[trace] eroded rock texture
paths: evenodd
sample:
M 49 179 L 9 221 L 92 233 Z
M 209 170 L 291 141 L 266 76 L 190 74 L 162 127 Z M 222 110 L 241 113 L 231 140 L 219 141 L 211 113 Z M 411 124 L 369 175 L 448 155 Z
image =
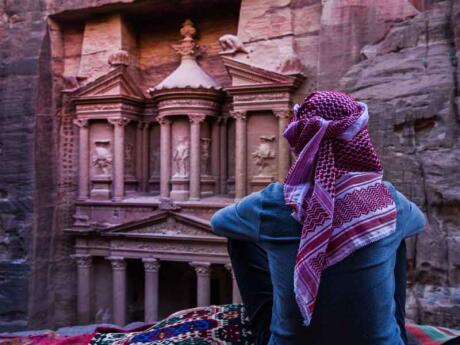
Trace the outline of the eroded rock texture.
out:
M 368 103 L 371 113 L 371 128 L 374 143 L 382 155 L 387 176 L 401 191 L 423 208 L 427 215 L 430 226 L 425 233 L 410 242 L 411 282 L 411 303 L 415 305 L 409 316 L 421 322 L 438 324 L 443 323 L 458 327 L 460 320 L 460 258 L 459 254 L 460 222 L 458 215 L 460 208 L 459 136 L 458 87 L 458 22 L 459 6 L 453 2 L 441 2 L 412 19 L 396 24 L 379 43 L 365 46 L 361 51 L 363 61 L 351 67 L 341 81 L 341 86 L 358 98 Z

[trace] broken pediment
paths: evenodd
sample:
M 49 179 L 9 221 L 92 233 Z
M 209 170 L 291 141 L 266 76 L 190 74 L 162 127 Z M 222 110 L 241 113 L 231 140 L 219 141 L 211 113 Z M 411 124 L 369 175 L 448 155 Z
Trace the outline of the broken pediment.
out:
M 277 72 L 264 69 L 229 57 L 223 56 L 222 58 L 225 66 L 229 74 L 232 78 L 232 86 L 237 86 L 252 85 L 250 86 L 259 85 L 281 85 L 297 87 L 304 78 L 302 74 L 290 75 L 285 75 Z
M 125 96 L 133 98 L 143 99 L 144 96 L 141 90 L 137 85 L 138 84 L 125 66 L 119 66 L 114 69 L 105 75 L 98 78 L 92 82 L 82 87 L 75 96 L 79 98 L 85 98 L 109 96 Z
M 171 239 L 192 239 L 201 240 L 218 239 L 219 237 L 213 233 L 209 221 L 203 219 L 192 215 L 171 211 L 158 211 L 156 214 L 146 219 L 130 222 L 106 229 L 102 233 L 104 236 L 117 237 L 121 236 L 126 237 L 160 238 Z

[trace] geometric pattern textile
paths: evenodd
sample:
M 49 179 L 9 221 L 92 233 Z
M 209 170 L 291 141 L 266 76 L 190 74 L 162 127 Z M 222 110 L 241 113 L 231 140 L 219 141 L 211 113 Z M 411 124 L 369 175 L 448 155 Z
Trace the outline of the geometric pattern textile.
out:
M 284 196 L 286 204 L 292 208 L 294 218 L 303 225 L 294 274 L 294 286 L 297 303 L 306 325 L 310 324 L 316 302 L 322 271 L 342 260 L 355 251 L 364 246 L 390 235 L 396 228 L 396 206 L 389 191 L 382 181 L 383 173 L 382 165 L 370 140 L 367 128 L 368 116 L 367 106 L 342 93 L 333 91 L 317 91 L 308 96 L 300 106 L 296 106 L 294 117 L 284 132 L 284 136 L 288 142 L 296 158 L 286 177 L 284 185 Z
M 125 333 L 97 333 L 90 343 L 90 345 L 123 345 L 136 344 L 169 345 L 173 344 L 184 345 L 204 345 L 237 344 L 248 345 L 253 344 L 252 338 L 244 308 L 240 305 L 231 304 L 225 305 L 193 308 L 178 312 L 159 322 L 145 330 L 139 332 Z

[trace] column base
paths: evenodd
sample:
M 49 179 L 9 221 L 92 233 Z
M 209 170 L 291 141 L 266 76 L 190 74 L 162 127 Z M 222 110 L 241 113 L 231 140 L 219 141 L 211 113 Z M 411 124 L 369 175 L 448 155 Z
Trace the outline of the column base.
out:
M 184 177 L 176 176 L 177 177 L 173 177 L 171 181 L 172 185 L 172 190 L 170 193 L 170 198 L 175 201 L 185 201 L 189 199 L 189 179 L 188 177 Z

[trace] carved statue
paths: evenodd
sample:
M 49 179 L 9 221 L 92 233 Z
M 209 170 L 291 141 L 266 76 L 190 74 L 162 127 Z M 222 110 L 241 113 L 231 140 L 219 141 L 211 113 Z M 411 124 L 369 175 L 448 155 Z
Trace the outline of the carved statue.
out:
M 183 177 L 188 176 L 188 161 L 190 153 L 189 146 L 188 138 L 181 136 L 177 145 L 175 151 L 173 155 L 173 160 L 175 164 L 176 168 L 176 172 L 175 172 L 174 176 L 179 176 Z
M 134 146 L 131 144 L 126 144 L 125 147 L 125 175 L 134 175 L 134 150 Z
M 226 54 L 230 55 L 234 54 L 238 52 L 249 54 L 249 53 L 246 49 L 243 44 L 237 36 L 230 34 L 225 34 L 219 38 L 219 43 L 222 49 L 223 50 L 219 53 L 222 55 Z
M 266 172 L 265 173 L 265 168 L 269 165 L 269 161 L 275 157 L 275 153 L 271 147 L 271 143 L 275 140 L 275 136 L 260 136 L 260 143 L 257 148 L 252 154 L 255 159 L 255 163 L 258 168 L 258 176 L 265 176 Z
M 209 138 L 201 138 L 200 147 L 200 153 L 201 171 L 201 175 L 205 175 L 209 174 L 209 170 L 208 168 L 209 164 L 210 150 L 211 139 Z
M 96 175 L 101 176 L 110 176 L 111 174 L 112 159 L 112 155 L 109 150 L 110 140 L 96 140 L 95 143 L 95 153 L 93 156 L 92 164 L 96 167 Z

